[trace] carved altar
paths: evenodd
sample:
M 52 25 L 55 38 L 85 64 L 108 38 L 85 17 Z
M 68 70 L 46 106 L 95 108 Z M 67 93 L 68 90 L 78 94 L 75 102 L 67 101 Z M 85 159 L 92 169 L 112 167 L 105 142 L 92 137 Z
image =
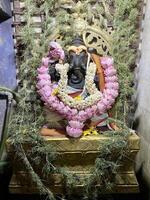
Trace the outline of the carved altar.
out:
M 89 136 L 83 137 L 79 140 L 74 139 L 70 140 L 65 137 L 45 137 L 46 142 L 54 145 L 60 154 L 57 161 L 57 165 L 63 167 L 65 166 L 72 174 L 72 172 L 78 175 L 82 181 L 83 176 L 89 176 L 90 170 L 93 166 L 98 153 L 99 153 L 97 149 L 99 146 L 100 141 L 111 139 L 111 138 L 101 135 L 99 136 Z M 123 165 L 120 168 L 115 178 L 115 185 L 112 193 L 139 193 L 139 186 L 135 174 L 134 168 L 136 155 L 139 150 L 140 144 L 139 137 L 134 133 L 130 136 L 128 141 L 130 148 L 130 152 L 123 161 Z M 17 160 L 14 162 L 18 163 L 16 167 L 17 169 L 13 175 L 9 188 L 11 193 L 28 194 L 38 193 L 38 191 L 33 183 L 30 178 L 30 174 L 22 167 L 22 163 L 17 162 Z M 55 194 L 65 194 L 65 189 L 63 184 L 62 186 L 62 180 L 60 175 L 50 175 L 50 180 L 48 187 L 53 190 Z M 9 154 L 13 152 L 13 146 L 10 147 L 9 140 L 7 144 Z M 76 187 L 82 191 L 83 186 L 82 184 Z

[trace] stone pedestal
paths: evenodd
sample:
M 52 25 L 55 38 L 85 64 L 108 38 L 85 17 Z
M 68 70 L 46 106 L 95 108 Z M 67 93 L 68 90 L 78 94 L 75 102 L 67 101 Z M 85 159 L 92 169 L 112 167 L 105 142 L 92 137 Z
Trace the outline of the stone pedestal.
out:
M 106 137 L 102 135 L 97 136 L 87 136 L 80 139 L 69 139 L 65 137 L 45 137 L 45 140 L 56 148 L 59 153 L 57 164 L 62 167 L 67 167 L 68 171 L 75 173 L 81 178 L 90 174 L 90 170 L 93 166 L 98 153 L 98 148 L 101 141 L 112 139 L 111 137 Z M 115 179 L 115 187 L 112 193 L 135 193 L 139 192 L 139 188 L 137 180 L 134 171 L 135 158 L 137 153 L 139 150 L 139 138 L 134 132 L 129 138 L 130 153 L 128 155 L 123 161 L 123 165 L 121 166 Z M 25 194 L 32 193 L 38 193 L 37 189 L 34 186 L 31 181 L 30 175 L 23 169 L 22 163 L 17 162 L 16 164 L 18 169 L 13 175 L 10 185 L 10 192 L 13 193 L 27 193 Z M 60 176 L 57 174 L 50 178 L 48 185 L 55 193 L 64 193 L 64 189 L 61 180 Z M 7 142 L 8 152 L 12 152 L 12 148 L 10 145 L 9 141 Z M 82 189 L 83 185 L 82 184 L 77 186 L 77 187 Z

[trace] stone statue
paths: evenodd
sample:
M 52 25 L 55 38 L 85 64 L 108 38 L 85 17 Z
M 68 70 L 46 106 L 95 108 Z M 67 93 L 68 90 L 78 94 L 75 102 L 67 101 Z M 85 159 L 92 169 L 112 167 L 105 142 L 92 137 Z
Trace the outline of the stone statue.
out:
M 111 129 L 115 127 L 113 124 L 108 124 L 107 122 L 108 114 L 107 110 L 109 110 L 114 102 L 115 98 L 118 94 L 116 91 L 118 90 L 118 85 L 117 81 L 116 72 L 112 65 L 112 59 L 108 58 L 100 57 L 97 53 L 96 49 L 92 48 L 87 48 L 84 43 L 82 39 L 79 37 L 73 40 L 66 53 L 65 54 L 63 50 L 60 45 L 55 42 L 51 42 L 48 55 L 43 62 L 45 67 L 49 72 L 52 88 L 49 88 L 48 83 L 44 88 L 44 92 L 40 85 L 40 77 L 38 84 L 39 93 L 42 97 L 42 100 L 45 101 L 46 109 L 46 113 L 47 123 L 45 127 L 41 129 L 41 135 L 49 135 L 53 136 L 58 135 L 65 134 L 67 130 L 69 136 L 74 137 L 79 137 L 84 134 L 84 135 L 93 134 L 91 133 L 98 134 L 99 130 L 102 131 Z M 48 87 L 51 92 L 48 97 L 44 96 L 48 91 Z M 52 101 L 52 97 L 58 98 L 53 100 Z M 37 70 L 41 73 L 41 68 Z M 69 119 L 69 126 L 68 124 Z

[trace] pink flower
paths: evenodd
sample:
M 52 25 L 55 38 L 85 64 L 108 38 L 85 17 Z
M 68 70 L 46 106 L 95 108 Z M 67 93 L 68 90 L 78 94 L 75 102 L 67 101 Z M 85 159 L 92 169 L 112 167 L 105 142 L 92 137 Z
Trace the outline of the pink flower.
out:
M 106 107 L 109 102 L 108 98 L 106 97 L 102 99 L 102 105 L 103 103 Z
M 74 121 L 73 120 L 69 121 L 69 123 L 70 127 L 74 128 L 81 129 L 84 127 L 84 124 L 78 121 Z
M 119 88 L 119 83 L 118 82 L 114 82 L 113 87 L 113 89 L 118 90 Z
M 114 94 L 116 93 L 116 90 L 112 89 L 106 89 L 104 93 L 104 96 L 110 99 L 108 100 L 111 101 L 111 99 L 113 104 L 115 100 L 115 99 L 114 95 L 115 96 Z
M 98 111 L 100 114 L 104 113 L 106 110 L 106 105 L 101 102 L 100 101 L 97 105 Z
M 45 96 L 48 97 L 51 95 L 51 90 L 50 92 L 49 90 L 45 92 Z
M 87 117 L 87 118 L 91 118 L 93 115 L 92 111 L 93 111 L 91 107 L 86 108 L 85 110 Z
M 42 74 L 47 74 L 48 70 L 49 69 L 44 66 L 42 66 L 36 70 L 39 72 L 37 73 Z
M 92 113 L 95 114 L 97 109 L 97 106 L 95 105 L 94 104 L 91 108 Z
M 65 54 L 61 46 L 56 42 L 52 41 L 52 43 L 51 41 L 49 45 L 50 47 L 49 56 L 48 54 L 49 58 L 49 62 L 52 63 L 53 63 L 58 60 L 61 59 L 63 60 L 65 58 Z
M 81 136 L 82 134 L 82 129 L 73 128 L 69 126 L 67 126 L 66 129 L 67 133 L 70 137 L 77 138 Z
M 77 114 L 78 112 L 78 110 L 76 109 L 71 109 L 71 115 L 73 116 Z
M 59 103 L 62 109 L 62 111 L 65 107 L 64 103 L 60 101 Z
M 36 85 L 38 89 L 39 87 L 39 89 L 47 85 L 47 86 L 51 84 L 50 83 L 48 80 L 43 80 L 43 79 L 39 81 L 38 82 Z
M 111 83 L 106 83 L 105 86 L 106 88 L 111 90 L 113 87 L 113 82 L 109 82 Z
M 112 93 L 112 95 L 115 99 L 118 95 L 118 91 L 113 90 L 115 91 Z
M 108 98 L 109 95 L 112 99 L 113 99 L 117 97 L 118 95 L 118 91 L 113 89 L 106 89 L 104 95 L 104 97 Z
M 47 57 L 43 57 L 42 60 L 42 64 L 46 67 L 48 67 L 49 63 L 49 58 Z
M 50 85 L 45 85 L 42 89 L 45 91 L 49 91 L 47 90 L 52 91 L 52 87 L 51 89 Z
M 111 65 L 113 65 L 113 58 L 109 57 L 101 57 L 101 63 L 104 68 L 107 68 Z
M 57 102 L 53 102 L 51 105 L 53 108 L 57 110 L 59 104 Z
M 108 110 L 112 108 L 112 105 L 110 103 L 108 106 L 107 104 L 107 108 Z
M 56 109 L 59 113 L 64 115 L 64 110 L 63 112 L 64 106 L 61 105 L 60 102 L 57 104 L 57 108 Z
M 111 105 L 115 102 L 115 98 L 110 97 L 109 100 L 109 104 Z
M 50 75 L 46 74 L 38 74 L 37 78 L 40 80 L 42 79 L 46 80 L 50 80 Z
M 47 101 L 49 101 L 47 102 L 51 104 L 55 102 L 57 98 L 54 96 L 50 96 Z
M 44 95 L 45 97 L 49 97 L 51 94 L 52 90 L 51 89 L 49 90 L 45 90 L 44 86 L 42 89 L 38 90 L 38 92 L 41 96 Z
M 105 86 L 107 89 L 111 89 L 118 90 L 119 88 L 119 84 L 116 82 L 108 82 L 110 83 L 106 83 Z
M 104 89 L 103 93 L 105 94 L 103 95 L 111 95 L 112 94 L 112 90 L 110 89 L 106 89 L 108 88 Z
M 65 106 L 63 112 L 64 110 L 64 113 L 65 115 L 69 113 L 70 113 L 70 109 L 69 106 Z
M 50 49 L 52 47 L 54 49 L 59 48 L 57 49 L 61 48 L 60 44 L 54 41 L 51 41 L 49 44 Z
M 39 95 L 40 94 L 41 96 L 44 95 L 44 91 L 41 89 L 37 91 Z
M 46 102 L 46 98 L 47 99 L 43 94 L 41 98 L 42 101 Z
M 74 119 L 75 121 L 74 115 L 73 117 L 70 113 L 65 116 L 68 120 L 70 120 Z
M 56 89 L 58 86 L 58 84 L 56 83 L 52 83 L 52 89 Z
M 78 114 L 75 118 L 74 116 L 74 119 L 80 121 L 80 122 L 84 122 L 85 121 L 85 117 L 83 120 L 83 117 L 79 115 Z
M 77 119 L 80 121 L 85 121 L 87 119 L 87 115 L 85 111 L 81 110 L 81 112 L 80 110 L 77 116 Z
M 116 76 L 113 76 L 109 77 L 105 77 L 105 81 L 106 83 L 109 82 L 118 82 L 118 78 Z
M 111 67 L 111 68 L 106 69 L 104 72 L 105 76 L 111 76 L 116 75 L 117 72 L 116 69 L 115 69 Z

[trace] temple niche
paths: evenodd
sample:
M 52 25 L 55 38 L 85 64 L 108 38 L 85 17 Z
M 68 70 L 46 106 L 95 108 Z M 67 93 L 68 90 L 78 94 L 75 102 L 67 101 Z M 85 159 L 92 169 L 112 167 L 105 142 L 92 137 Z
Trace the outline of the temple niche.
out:
M 130 114 L 132 89 L 132 73 L 129 67 L 134 67 L 135 63 L 137 38 L 137 26 L 134 22 L 138 15 L 138 1 L 131 4 L 125 2 L 122 6 L 118 1 L 108 0 L 97 1 L 95 0 L 76 1 L 72 0 L 47 1 L 39 1 L 25 0 L 25 1 L 13 1 L 14 21 L 14 32 L 16 52 L 16 58 L 18 69 L 18 87 L 22 100 L 18 112 L 21 113 L 21 107 L 23 111 L 22 121 L 15 122 L 18 126 L 20 122 L 21 125 L 18 132 L 19 138 L 22 131 L 23 132 L 21 148 L 26 155 L 27 165 L 32 167 L 33 177 L 36 173 L 37 181 L 41 188 L 50 195 L 55 194 L 64 194 L 66 190 L 69 190 L 68 181 L 71 175 L 72 187 L 68 193 L 73 190 L 74 194 L 78 188 L 83 195 L 86 188 L 90 197 L 90 191 L 95 194 L 104 193 L 110 193 L 111 189 L 115 193 L 136 193 L 140 190 L 138 184 L 135 174 L 133 161 L 139 149 L 139 138 L 132 127 L 128 127 L 128 112 Z M 23 175 L 21 171 L 20 163 L 15 171 L 10 186 L 12 193 L 15 189 L 13 184 L 18 185 L 18 191 L 27 192 L 38 191 L 36 185 L 32 179 L 30 183 L 31 187 L 27 189 L 29 173 L 25 172 L 24 179 L 19 183 Z M 14 148 L 9 138 L 8 143 L 8 152 L 11 153 Z M 32 157 L 38 155 L 39 167 Z M 41 173 L 45 170 L 47 177 Z M 54 152 L 58 155 L 53 159 Z M 26 145 L 26 139 L 31 146 Z M 18 136 L 14 140 L 17 144 Z M 47 176 L 53 182 L 48 181 Z M 62 171 L 65 167 L 66 172 Z M 28 104 L 28 108 L 24 106 Z
M 41 66 L 38 70 L 38 79 L 37 88 L 40 95 L 45 104 L 49 108 L 49 112 L 46 111 L 47 124 L 42 128 L 41 133 L 42 135 L 53 136 L 67 133 L 67 135 L 76 138 L 85 135 L 90 135 L 93 133 L 98 135 L 99 130 L 114 130 L 118 127 L 113 123 L 108 123 L 107 120 L 110 114 L 109 111 L 115 102 L 115 99 L 118 95 L 119 86 L 117 74 L 115 67 L 113 65 L 113 59 L 110 54 L 111 50 L 111 35 L 113 31 L 113 26 L 110 21 L 101 14 L 98 16 L 93 16 L 93 19 L 88 19 L 88 15 L 83 8 L 83 4 L 79 0 L 72 8 L 72 2 L 64 2 L 61 4 L 63 9 L 69 9 L 70 14 L 69 17 L 72 17 L 73 22 L 68 29 L 72 29 L 72 33 L 70 33 L 70 37 L 73 40 L 62 48 L 59 43 L 57 36 L 49 43 L 49 49 L 47 57 L 43 57 Z M 101 4 L 104 16 L 107 12 L 110 17 L 111 15 L 108 9 L 112 10 L 104 1 Z M 65 40 L 65 34 L 62 35 L 61 41 Z M 91 5 L 91 9 L 96 9 L 95 5 Z M 58 18 L 54 18 L 55 22 Z M 49 72 L 45 70 L 49 68 Z
M 98 135 L 98 130 L 112 130 L 118 128 L 113 124 L 107 124 L 108 113 L 107 112 L 115 101 L 115 99 L 118 95 L 118 91 L 119 87 L 116 69 L 113 66 L 113 59 L 110 57 L 101 57 L 97 54 L 97 50 L 93 48 L 87 48 L 81 38 L 75 38 L 69 47 L 65 58 L 65 53 L 58 43 L 54 42 L 50 42 L 49 47 L 49 52 L 47 57 L 43 57 L 42 64 L 38 69 L 38 82 L 37 84 L 38 92 L 45 103 L 46 107 L 48 107 L 50 111 L 45 113 L 49 118 L 49 122 L 47 122 L 48 129 L 46 131 L 46 127 L 41 131 L 42 135 L 46 135 L 55 136 L 55 132 L 58 134 L 63 131 L 68 133 L 66 135 L 77 138 L 83 135 L 89 135 L 93 133 Z M 62 126 L 57 127 L 58 124 L 62 124 Z M 67 127 L 63 126 L 68 123 Z

